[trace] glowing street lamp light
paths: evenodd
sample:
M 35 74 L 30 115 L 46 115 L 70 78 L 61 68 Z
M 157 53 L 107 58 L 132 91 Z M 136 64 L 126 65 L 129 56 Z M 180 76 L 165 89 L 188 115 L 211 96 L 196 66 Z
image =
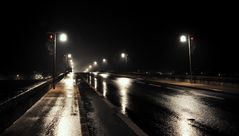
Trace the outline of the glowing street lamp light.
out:
M 89 69 L 93 68 L 92 67 L 92 65 L 89 65 Z
M 70 54 L 68 54 L 68 58 L 72 58 L 72 55 Z
M 67 40 L 67 35 L 65 33 L 61 33 L 59 36 L 59 40 L 62 42 L 68 41 Z
M 181 35 L 180 38 L 180 42 L 184 43 L 187 42 L 187 37 L 185 35 Z
M 121 53 L 121 58 L 125 60 L 126 64 L 128 60 L 128 54 L 125 53 Z
M 189 60 L 190 75 L 190 82 L 192 82 L 192 66 L 191 51 L 191 37 L 188 33 L 187 35 L 181 35 L 180 38 L 180 42 L 184 43 L 187 42 L 188 46 Z
M 103 63 L 106 63 L 107 61 L 104 57 L 102 60 Z
M 121 53 L 121 58 L 125 58 L 126 56 L 126 54 L 125 53 Z
M 97 61 L 94 61 L 93 65 L 94 63 L 94 66 L 97 66 Z

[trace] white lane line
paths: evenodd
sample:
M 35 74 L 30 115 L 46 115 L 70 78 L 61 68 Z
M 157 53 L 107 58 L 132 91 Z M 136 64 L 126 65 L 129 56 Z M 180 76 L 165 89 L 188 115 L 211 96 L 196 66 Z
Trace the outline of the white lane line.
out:
M 124 115 L 118 112 L 117 115 L 120 119 L 124 122 L 134 131 L 136 135 L 141 136 L 149 136 L 147 134 L 134 123 L 127 117 Z
M 149 85 L 157 87 L 163 87 L 161 85 L 151 84 L 147 84 Z
M 222 100 L 225 98 L 222 97 L 215 96 L 204 94 L 193 92 L 191 93 L 198 96 L 201 96 L 211 98 Z
M 214 88 L 213 88 L 210 90 L 219 91 L 217 92 L 222 92 L 222 90 Z
M 189 92 L 191 93 L 198 96 L 202 96 L 206 97 L 213 98 L 221 100 L 225 99 L 222 97 L 215 96 L 204 94 L 199 93 L 195 92 L 197 90 L 192 89 L 194 90 Z M 167 89 L 180 91 L 182 90 L 170 87 L 166 87 Z
M 112 103 L 105 98 L 103 98 L 103 101 L 112 109 L 116 108 Z
M 181 90 L 179 89 L 178 89 L 170 87 L 166 87 L 167 89 L 174 90 Z

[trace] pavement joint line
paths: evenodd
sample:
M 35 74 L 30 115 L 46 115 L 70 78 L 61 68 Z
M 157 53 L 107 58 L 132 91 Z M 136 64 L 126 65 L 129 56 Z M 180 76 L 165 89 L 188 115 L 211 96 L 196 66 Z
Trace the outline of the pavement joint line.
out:
M 132 130 L 136 135 L 141 136 L 149 136 L 140 128 L 132 121 L 126 116 L 121 113 L 117 111 L 116 115 Z M 103 98 L 103 101 L 112 109 L 117 109 L 117 107 L 115 106 L 106 99 L 103 97 L 103 95 L 96 91 L 95 88 L 90 85 L 89 85 L 92 90 L 93 88 L 94 92 L 96 92 L 97 95 Z
M 103 99 L 103 100 L 110 108 L 114 109 L 116 107 L 106 99 Z
M 124 122 L 134 131 L 136 135 L 141 136 L 149 136 L 147 134 L 134 123 L 127 117 L 124 115 L 118 112 L 117 113 L 116 115 Z

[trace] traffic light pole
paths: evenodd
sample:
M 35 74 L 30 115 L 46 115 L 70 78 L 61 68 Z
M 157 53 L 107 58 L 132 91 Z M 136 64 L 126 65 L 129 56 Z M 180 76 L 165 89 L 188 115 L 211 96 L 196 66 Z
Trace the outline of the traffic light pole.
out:
M 52 73 L 53 77 L 53 82 L 52 80 L 53 84 L 53 89 L 55 89 L 55 80 L 56 76 L 55 78 L 56 74 L 56 51 L 57 47 L 56 49 L 57 43 L 56 44 L 57 40 L 57 37 L 55 32 L 54 35 L 54 41 L 53 54 L 53 75 Z

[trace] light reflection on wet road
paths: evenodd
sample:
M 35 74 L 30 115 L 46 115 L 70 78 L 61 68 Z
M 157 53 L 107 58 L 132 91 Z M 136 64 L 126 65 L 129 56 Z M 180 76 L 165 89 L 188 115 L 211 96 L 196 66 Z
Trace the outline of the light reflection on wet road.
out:
M 11 135 L 25 136 L 40 135 L 63 136 L 77 136 L 81 135 L 81 130 L 79 114 L 77 97 L 76 96 L 76 90 L 74 81 L 72 73 L 58 83 L 55 90 L 51 90 L 41 99 L 34 105 L 20 118 L 2 134 L 8 136 L 6 135 L 13 136 Z
M 239 113 L 238 109 L 239 97 L 231 95 L 201 90 L 197 90 L 175 87 L 169 87 L 163 84 L 147 83 L 134 79 L 122 77 L 118 77 L 107 74 L 100 74 L 96 75 L 91 74 L 88 78 L 89 83 L 99 92 L 114 105 L 118 106 L 122 114 L 127 116 L 147 133 L 150 135 L 179 135 L 183 136 L 198 135 L 239 135 Z

